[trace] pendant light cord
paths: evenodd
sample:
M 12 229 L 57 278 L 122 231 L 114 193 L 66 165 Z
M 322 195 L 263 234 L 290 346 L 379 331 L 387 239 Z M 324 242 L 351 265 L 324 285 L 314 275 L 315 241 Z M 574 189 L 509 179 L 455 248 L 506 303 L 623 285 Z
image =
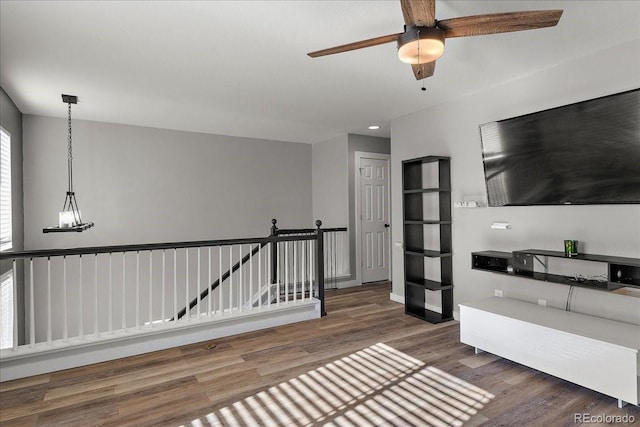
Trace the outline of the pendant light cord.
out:
M 72 169 L 72 162 L 73 158 L 72 153 L 72 137 L 71 114 L 71 103 L 68 103 L 68 190 L 71 194 L 73 192 Z
M 423 69 L 422 64 L 419 62 L 421 61 L 420 54 L 420 40 L 421 42 L 420 35 L 420 31 L 419 29 L 417 33 L 418 35 L 418 49 L 417 47 L 418 55 L 418 66 L 420 66 L 420 68 L 418 71 L 420 74 Z M 421 90 L 424 91 L 426 91 L 426 89 L 424 85 L 424 77 L 423 75 L 421 81 L 422 85 Z

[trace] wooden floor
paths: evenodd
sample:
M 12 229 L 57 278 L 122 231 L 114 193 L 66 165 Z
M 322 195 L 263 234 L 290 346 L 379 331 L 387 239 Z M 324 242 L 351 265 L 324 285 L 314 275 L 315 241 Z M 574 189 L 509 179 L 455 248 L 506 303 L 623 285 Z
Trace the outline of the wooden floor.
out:
M 386 283 L 347 290 L 327 291 L 327 317 L 320 319 L 128 358 L 0 384 L 0 426 L 58 426 L 123 425 L 152 426 L 265 425 L 269 424 L 359 426 L 398 425 L 545 425 L 549 426 L 576 425 L 575 414 L 631 416 L 640 422 L 640 408 L 629 405 L 619 410 L 614 399 L 488 354 L 475 355 L 473 349 L 459 342 L 458 322 L 432 325 L 405 315 L 403 305 L 389 301 L 390 285 Z

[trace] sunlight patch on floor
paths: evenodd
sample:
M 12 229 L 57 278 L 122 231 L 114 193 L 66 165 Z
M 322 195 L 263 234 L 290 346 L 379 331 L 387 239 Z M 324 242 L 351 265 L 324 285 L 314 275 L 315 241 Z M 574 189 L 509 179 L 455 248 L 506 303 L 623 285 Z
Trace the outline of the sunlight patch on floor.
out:
M 434 367 L 430 366 L 387 345 L 378 343 L 282 383 L 192 421 L 190 427 L 210 426 L 303 426 L 318 425 L 342 427 L 375 427 L 387 425 L 444 426 L 461 426 L 496 396 L 484 390 Z

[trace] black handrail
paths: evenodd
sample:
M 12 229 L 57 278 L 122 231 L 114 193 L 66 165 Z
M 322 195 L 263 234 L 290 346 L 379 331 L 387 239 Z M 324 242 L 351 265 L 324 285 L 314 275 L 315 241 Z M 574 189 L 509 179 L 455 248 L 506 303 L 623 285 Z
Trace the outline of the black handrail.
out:
M 212 240 L 180 242 L 123 245 L 58 249 L 25 250 L 17 251 L 6 251 L 0 252 L 0 260 L 49 257 L 110 253 L 135 252 L 168 249 L 183 249 L 183 248 L 224 246 L 257 243 L 266 243 L 285 241 L 314 240 L 316 239 L 315 235 L 306 235 L 304 236 L 274 236 L 250 238 Z
M 317 229 L 310 228 L 308 229 L 277 229 L 278 235 L 287 234 L 307 234 L 316 233 Z M 349 229 L 346 227 L 338 227 L 334 228 L 324 228 L 322 229 L 324 233 L 331 232 L 345 232 Z
M 317 229 L 278 229 L 276 219 L 272 219 L 271 235 L 264 237 L 194 241 L 159 243 L 120 245 L 58 249 L 47 249 L 11 251 L 0 252 L 0 260 L 11 260 L 41 258 L 45 257 L 95 255 L 109 253 L 118 253 L 202 247 L 208 247 L 253 244 L 260 244 L 244 257 L 200 294 L 200 300 L 208 296 L 210 292 L 218 287 L 262 248 L 272 242 L 274 250 L 271 262 L 276 262 L 277 242 L 318 240 L 316 278 L 318 285 L 318 296 L 321 302 L 321 315 L 326 316 L 324 297 L 324 268 L 322 236 L 324 232 L 336 232 L 347 231 L 347 227 L 321 229 L 322 221 L 316 221 Z M 179 320 L 187 311 L 186 306 L 176 314 Z M 189 302 L 189 310 L 197 305 L 198 297 Z M 273 275 L 277 265 L 272 270 Z

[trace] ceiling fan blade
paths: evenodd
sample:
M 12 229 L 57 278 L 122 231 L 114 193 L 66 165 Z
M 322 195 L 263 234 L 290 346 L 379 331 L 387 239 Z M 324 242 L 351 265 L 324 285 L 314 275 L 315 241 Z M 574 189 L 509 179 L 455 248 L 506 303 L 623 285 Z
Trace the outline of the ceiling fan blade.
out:
M 435 61 L 426 63 L 422 64 L 412 64 L 412 68 L 417 81 L 429 77 L 433 75 L 435 70 Z
M 330 48 L 308 53 L 308 56 L 313 58 L 328 55 L 345 52 L 358 49 L 370 47 L 383 44 L 397 41 L 398 37 L 403 33 L 394 33 L 396 34 L 391 34 L 351 43 Z
M 438 21 L 437 26 L 444 31 L 447 38 L 473 36 L 536 29 L 555 26 L 558 22 L 563 12 L 562 10 L 540 10 L 490 14 L 461 17 Z
M 406 26 L 423 26 L 432 27 L 435 23 L 435 0 L 401 0 L 401 6 Z

